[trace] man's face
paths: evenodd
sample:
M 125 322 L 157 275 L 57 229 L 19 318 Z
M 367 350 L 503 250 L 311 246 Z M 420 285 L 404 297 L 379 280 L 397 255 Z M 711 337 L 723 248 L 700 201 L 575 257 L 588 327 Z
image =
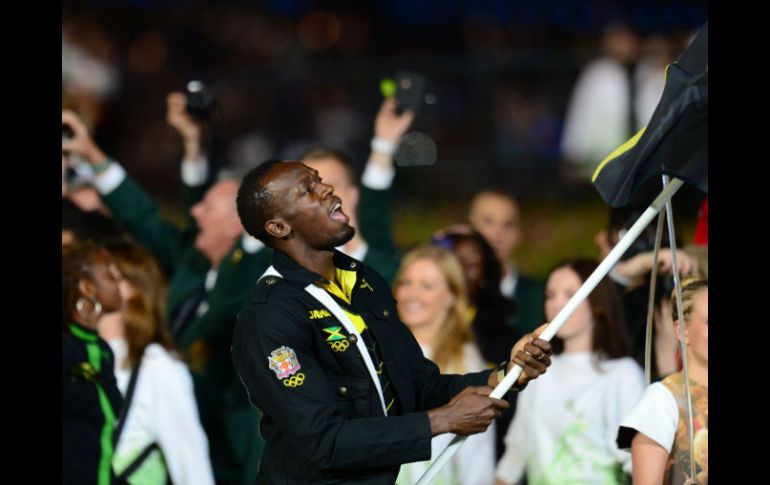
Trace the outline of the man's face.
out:
M 238 187 L 237 181 L 225 180 L 217 183 L 208 190 L 203 199 L 191 208 L 191 214 L 199 227 L 195 242 L 196 248 L 205 254 L 212 251 L 220 252 L 229 250 L 233 243 L 233 240 L 239 236 L 243 230 L 239 220 L 235 203 Z
M 476 198 L 472 204 L 469 216 L 469 223 L 487 240 L 494 250 L 497 257 L 501 264 L 506 265 L 511 251 L 517 247 L 521 240 L 521 233 L 519 223 L 519 213 L 518 208 L 510 199 L 494 194 L 484 194 Z
M 272 220 L 283 221 L 289 226 L 289 232 L 283 237 L 296 238 L 314 250 L 331 250 L 349 241 L 355 235 L 355 229 L 349 225 L 349 217 L 343 212 L 341 199 L 334 194 L 334 187 L 322 181 L 317 171 L 299 162 L 287 162 L 278 164 L 269 171 L 264 181 L 268 191 L 273 199 L 275 211 Z
M 319 176 L 325 184 L 331 185 L 334 189 L 335 194 L 339 196 L 345 206 L 347 215 L 354 217 L 356 213 L 359 199 L 359 191 L 357 187 L 351 180 L 347 171 L 341 162 L 334 158 L 328 157 L 304 162 L 305 165 L 317 171 Z

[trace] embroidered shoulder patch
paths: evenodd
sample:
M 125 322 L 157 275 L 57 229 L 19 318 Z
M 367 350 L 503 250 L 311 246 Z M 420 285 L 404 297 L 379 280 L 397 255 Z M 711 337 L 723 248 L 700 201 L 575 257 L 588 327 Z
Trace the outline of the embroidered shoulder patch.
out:
M 297 373 L 301 368 L 294 350 L 286 346 L 283 346 L 271 352 L 270 356 L 268 356 L 269 368 L 273 370 L 279 380 L 284 379 Z

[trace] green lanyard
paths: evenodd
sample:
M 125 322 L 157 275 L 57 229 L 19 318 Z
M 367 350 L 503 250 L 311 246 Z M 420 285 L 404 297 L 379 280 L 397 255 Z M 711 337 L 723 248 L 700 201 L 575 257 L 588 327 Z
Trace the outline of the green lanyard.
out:
M 98 395 L 100 407 L 104 416 L 104 423 L 100 435 L 101 454 L 98 469 L 98 485 L 109 485 L 111 477 L 111 462 L 113 454 L 112 434 L 114 429 L 115 419 L 115 414 L 108 397 L 101 383 L 94 380 Z M 76 325 L 71 324 L 69 328 L 73 336 L 85 342 L 89 363 L 98 373 L 101 369 L 102 351 L 98 344 L 98 338 L 96 334 L 82 329 Z

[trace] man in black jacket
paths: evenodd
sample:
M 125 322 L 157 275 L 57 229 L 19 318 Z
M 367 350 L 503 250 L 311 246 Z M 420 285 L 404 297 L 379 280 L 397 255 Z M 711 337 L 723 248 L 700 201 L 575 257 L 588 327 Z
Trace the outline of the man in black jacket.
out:
M 270 267 L 240 314 L 234 335 L 233 361 L 252 403 L 263 412 L 261 427 L 266 444 L 258 478 L 258 483 L 394 483 L 401 463 L 430 459 L 432 437 L 447 432 L 466 435 L 482 432 L 508 405 L 506 401 L 488 397 L 503 371 L 516 363 L 525 369 L 517 383 L 520 387 L 545 372 L 550 362 L 550 345 L 532 333 L 518 341 L 511 353 L 511 360 L 499 370 L 462 375 L 440 375 L 437 367 L 425 358 L 409 330 L 399 320 L 390 288 L 383 278 L 370 268 L 334 249 L 353 237 L 354 231 L 330 185 L 324 184 L 316 171 L 300 163 L 268 161 L 246 175 L 238 193 L 238 210 L 245 230 L 276 250 Z

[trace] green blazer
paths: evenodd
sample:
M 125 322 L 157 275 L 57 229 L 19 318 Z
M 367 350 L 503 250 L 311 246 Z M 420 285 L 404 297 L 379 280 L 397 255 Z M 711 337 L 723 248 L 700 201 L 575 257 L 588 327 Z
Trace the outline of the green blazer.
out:
M 516 307 L 515 327 L 522 333 L 529 333 L 545 322 L 544 307 L 544 284 L 540 281 L 524 275 L 519 274 L 514 295 L 514 300 Z
M 230 355 L 233 331 L 236 318 L 261 275 L 270 264 L 272 252 L 263 248 L 255 253 L 247 253 L 239 240 L 219 265 L 216 285 L 205 295 L 209 310 L 192 320 L 178 337 L 178 346 L 185 356 L 191 371 L 201 422 L 208 437 L 214 475 L 217 481 L 253 483 L 264 444 L 258 430 L 259 412 L 250 405 L 235 372 Z M 197 229 L 192 218 L 188 218 L 186 228 L 182 229 L 162 218 L 157 206 L 135 181 L 128 177 L 114 191 L 104 197 L 104 201 L 119 222 L 129 230 L 136 240 L 149 249 L 170 276 L 167 310 L 168 322 L 173 322 L 183 303 L 201 290 L 210 267 L 210 261 L 194 247 L 194 239 Z M 184 196 L 186 205 L 190 207 L 205 194 L 206 187 L 194 188 L 185 187 Z
M 376 270 L 391 285 L 401 262 L 394 241 L 391 221 L 392 199 L 392 189 L 376 190 L 362 186 L 358 213 L 359 219 L 359 229 L 369 248 L 362 262 Z

